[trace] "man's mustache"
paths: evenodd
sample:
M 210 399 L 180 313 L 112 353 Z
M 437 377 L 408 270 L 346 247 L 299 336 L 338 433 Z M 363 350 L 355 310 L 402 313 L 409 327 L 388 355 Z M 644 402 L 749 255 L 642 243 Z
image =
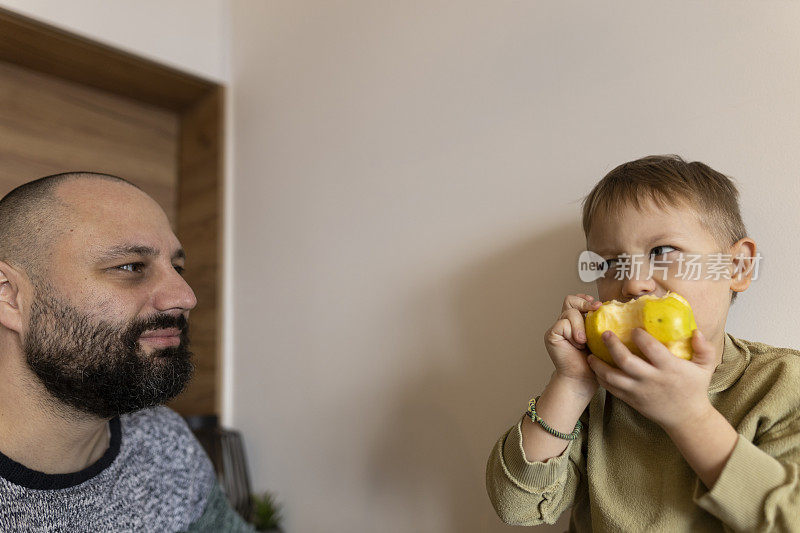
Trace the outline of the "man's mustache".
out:
M 175 328 L 179 330 L 181 339 L 181 344 L 188 344 L 188 322 L 184 315 L 175 316 L 162 314 L 134 323 L 123 336 L 123 342 L 127 345 L 132 347 L 136 345 L 140 336 L 146 331 L 151 330 Z

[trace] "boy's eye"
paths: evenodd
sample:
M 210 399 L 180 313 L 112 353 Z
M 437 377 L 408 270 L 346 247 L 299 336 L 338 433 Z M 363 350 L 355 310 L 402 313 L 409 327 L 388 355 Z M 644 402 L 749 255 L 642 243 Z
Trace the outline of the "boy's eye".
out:
M 671 251 L 676 250 L 675 248 L 669 245 L 660 245 L 662 246 L 657 246 L 652 249 L 650 253 L 651 256 L 659 256 L 664 255 L 670 252 Z M 666 249 L 670 249 L 672 250 L 665 251 L 663 250 Z
M 678 249 L 668 245 L 660 245 L 652 248 L 650 252 L 650 256 L 662 256 L 667 254 Z M 605 260 L 609 270 L 615 269 L 615 263 L 619 262 L 617 257 Z M 628 258 L 628 262 L 632 261 Z

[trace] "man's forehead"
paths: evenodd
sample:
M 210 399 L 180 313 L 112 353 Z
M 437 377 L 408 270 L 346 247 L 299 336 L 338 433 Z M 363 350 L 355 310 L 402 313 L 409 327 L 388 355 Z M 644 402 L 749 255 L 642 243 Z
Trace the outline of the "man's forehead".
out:
M 153 256 L 157 255 L 184 256 L 166 214 L 159 204 L 144 192 L 129 185 L 90 179 L 78 179 L 61 186 L 57 194 L 63 203 L 64 219 L 66 227 L 64 245 L 87 255 L 97 258 L 106 257 L 110 258 L 134 255 Z
M 106 197 L 113 197 L 121 195 L 132 195 L 149 197 L 146 193 L 129 183 L 117 180 L 100 178 L 89 174 L 60 182 L 55 189 L 56 195 L 65 200 L 70 201 L 86 199 L 91 202 Z
M 116 221 L 127 223 L 134 221 L 142 222 L 154 219 L 166 219 L 166 215 L 162 207 L 151 197 L 143 191 L 127 183 L 88 178 L 84 179 L 79 178 L 60 185 L 56 191 L 56 196 L 60 201 L 65 209 L 77 223 L 104 224 Z
M 68 187 L 64 185 L 59 189 L 58 196 L 67 211 L 71 212 L 78 220 L 92 221 L 101 218 L 105 220 L 144 220 L 156 217 L 166 217 L 166 213 L 156 201 L 144 192 L 126 184 L 102 183 L 96 184 L 85 184 Z M 78 180 L 79 183 L 88 180 Z

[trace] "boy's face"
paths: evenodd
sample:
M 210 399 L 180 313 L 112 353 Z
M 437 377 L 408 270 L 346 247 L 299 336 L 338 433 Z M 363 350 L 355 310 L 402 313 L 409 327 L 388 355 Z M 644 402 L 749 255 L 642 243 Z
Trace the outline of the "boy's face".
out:
M 733 267 L 729 264 L 716 260 L 709 254 L 737 254 L 730 249 L 723 249 L 706 229 L 702 227 L 694 211 L 684 207 L 661 208 L 649 200 L 640 212 L 633 206 L 622 206 L 610 216 L 595 220 L 587 238 L 587 248 L 608 260 L 613 258 L 606 276 L 596 281 L 600 301 L 627 301 L 650 294 L 660 297 L 670 291 L 677 292 L 689 302 L 693 310 L 697 326 L 708 340 L 721 348 L 731 294 Z M 699 273 L 689 265 L 694 254 L 699 254 L 692 260 L 700 265 Z

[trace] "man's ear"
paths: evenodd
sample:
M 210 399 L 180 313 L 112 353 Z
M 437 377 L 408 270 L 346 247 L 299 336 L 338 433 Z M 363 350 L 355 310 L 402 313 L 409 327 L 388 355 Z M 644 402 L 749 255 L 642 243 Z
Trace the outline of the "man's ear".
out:
M 20 290 L 24 277 L 19 271 L 2 261 L 0 261 L 0 323 L 3 327 L 21 334 L 23 322 L 20 303 Z
M 748 237 L 744 237 L 735 243 L 731 248 L 731 259 L 732 263 L 730 288 L 735 292 L 742 292 L 748 288 L 752 280 L 757 277 L 759 258 L 756 252 L 756 244 L 754 240 Z

